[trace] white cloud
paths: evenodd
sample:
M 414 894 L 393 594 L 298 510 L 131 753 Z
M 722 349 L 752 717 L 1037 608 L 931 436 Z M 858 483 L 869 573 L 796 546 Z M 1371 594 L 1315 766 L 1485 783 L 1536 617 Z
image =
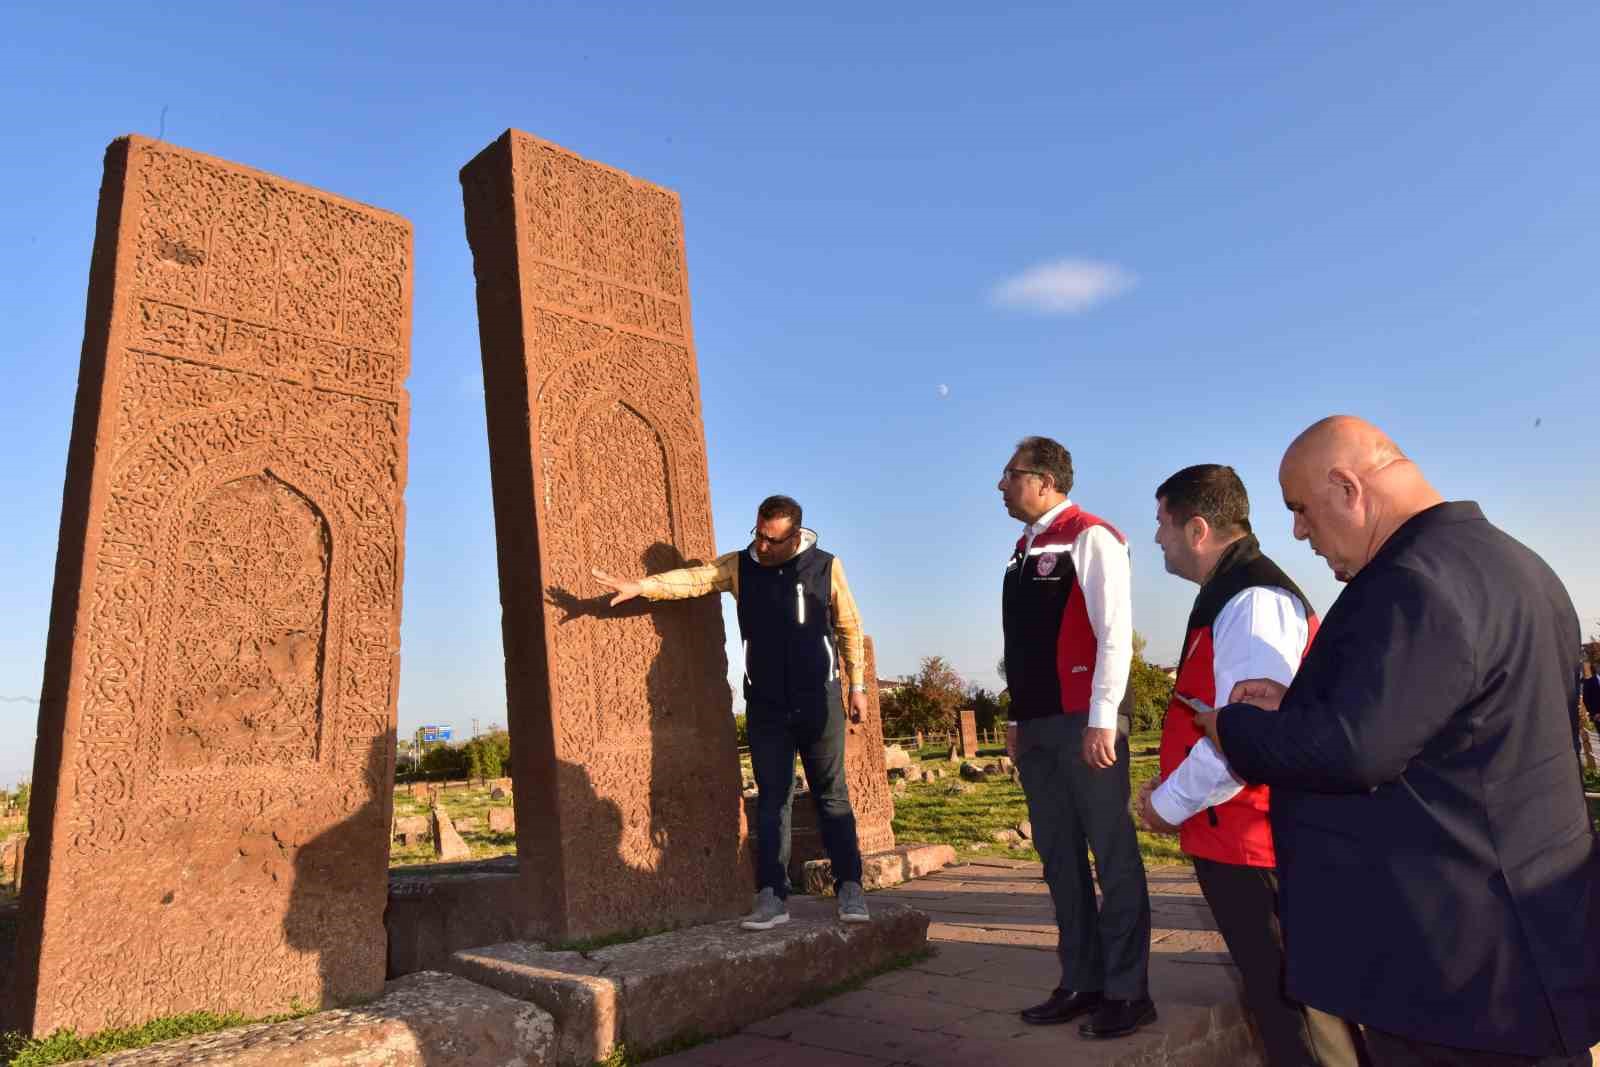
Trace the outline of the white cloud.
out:
M 1037 265 L 996 285 L 991 291 L 991 300 L 996 305 L 1030 310 L 1047 314 L 1079 314 L 1130 289 L 1137 281 L 1131 273 L 1113 264 L 1080 259 L 1064 259 Z

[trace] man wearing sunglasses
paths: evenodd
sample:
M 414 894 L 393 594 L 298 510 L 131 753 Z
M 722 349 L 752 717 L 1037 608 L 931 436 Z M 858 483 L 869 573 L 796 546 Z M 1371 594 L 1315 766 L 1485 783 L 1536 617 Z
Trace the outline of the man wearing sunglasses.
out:
M 758 893 L 752 913 L 741 924 L 748 930 L 766 930 L 788 921 L 790 822 L 796 753 L 801 758 L 817 812 L 820 835 L 832 865 L 841 921 L 865 922 L 870 920 L 861 884 L 862 861 L 845 778 L 845 715 L 837 666 L 842 656 L 849 685 L 849 718 L 858 723 L 867 709 L 862 626 L 840 561 L 816 546 L 816 533 L 801 526 L 802 507 L 788 496 L 771 496 L 760 504 L 749 548 L 723 555 L 710 564 L 673 570 L 634 581 L 617 579 L 596 568 L 595 579 L 614 592 L 612 606 L 641 595 L 650 600 L 682 599 L 728 591 L 735 596 L 745 656 L 744 694 L 752 763 L 757 785 Z
M 1116 528 L 1069 501 L 1074 469 L 1068 449 L 1046 437 L 1028 437 L 1019 442 L 997 485 L 1009 515 L 1025 524 L 1004 575 L 1002 609 L 1006 671 L 1012 701 L 1006 746 L 1016 762 L 1056 916 L 1061 980 L 1046 1001 L 1021 1011 L 1023 1021 L 1037 1025 L 1062 1024 L 1086 1015 L 1078 1030 L 1086 1038 L 1114 1038 L 1131 1034 L 1157 1017 L 1148 993 L 1151 916 L 1146 876 L 1130 811 L 1128 723 L 1123 710 L 1132 656 L 1129 550 Z M 1092 849 L 1104 903 L 1098 909 L 1087 853 Z

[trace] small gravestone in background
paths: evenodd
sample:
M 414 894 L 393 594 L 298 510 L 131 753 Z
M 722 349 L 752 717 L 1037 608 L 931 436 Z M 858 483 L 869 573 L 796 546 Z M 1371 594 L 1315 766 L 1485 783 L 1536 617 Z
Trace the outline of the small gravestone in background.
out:
M 450 862 L 471 859 L 470 849 L 455 828 L 449 816 L 442 808 L 435 806 L 430 811 L 430 819 L 433 838 L 435 857 L 442 862 Z

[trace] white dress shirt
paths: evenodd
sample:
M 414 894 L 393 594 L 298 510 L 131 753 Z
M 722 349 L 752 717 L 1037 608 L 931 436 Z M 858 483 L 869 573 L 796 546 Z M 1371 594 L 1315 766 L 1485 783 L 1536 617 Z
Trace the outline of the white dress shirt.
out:
M 1117 712 L 1125 694 L 1131 669 L 1132 649 L 1131 573 L 1128 547 L 1107 528 L 1096 524 L 1083 531 L 1068 549 L 1085 603 L 1086 614 L 1098 644 L 1087 725 L 1092 728 L 1117 729 Z M 1033 542 L 1072 504 L 1067 498 L 1025 528 L 1024 558 L 1032 553 Z
M 1212 625 L 1213 667 L 1216 707 L 1224 706 L 1237 681 L 1265 678 L 1290 685 L 1308 641 L 1309 627 L 1301 601 L 1279 587 L 1252 587 L 1237 594 L 1226 603 Z M 1152 794 L 1151 805 L 1163 820 L 1174 827 L 1207 808 L 1227 802 L 1243 788 L 1211 741 L 1203 737 L 1174 771 Z

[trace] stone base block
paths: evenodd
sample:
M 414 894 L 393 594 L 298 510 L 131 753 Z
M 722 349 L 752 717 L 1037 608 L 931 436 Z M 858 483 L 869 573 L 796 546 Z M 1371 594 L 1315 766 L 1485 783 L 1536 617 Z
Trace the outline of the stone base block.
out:
M 863 856 L 863 887 L 868 890 L 886 888 L 932 873 L 956 862 L 956 855 L 952 846 L 910 844 Z M 834 881 L 830 860 L 825 859 L 807 861 L 803 866 L 802 881 L 805 893 L 817 895 L 833 895 Z
M 526 943 L 499 944 L 455 953 L 448 966 L 454 973 L 538 1006 L 556 1018 L 555 1064 L 572 1067 L 605 1058 L 619 1042 L 638 1053 L 689 1035 L 712 1036 L 730 1032 L 788 1007 L 797 1000 L 877 968 L 899 956 L 926 948 L 928 916 L 903 904 L 873 904 L 870 924 L 840 924 L 832 901 L 790 899 L 792 922 L 765 932 L 744 932 L 736 920 L 698 926 L 588 952 L 550 952 Z
M 391 872 L 388 903 L 384 918 L 388 941 L 387 975 L 390 979 L 425 970 L 444 970 L 452 953 L 464 948 L 532 937 L 524 905 L 525 891 L 520 886 L 516 856 L 486 861 L 404 868 Z
M 549 1062 L 555 1031 L 551 1015 L 534 1005 L 448 974 L 423 972 L 387 983 L 383 997 L 363 1007 L 327 1011 L 285 1023 L 255 1025 L 194 1038 L 171 1041 L 90 1061 L 108 1067 L 171 1067 L 194 1064 L 227 1064 L 233 1067 L 423 1067 L 442 1064 L 466 1067 L 542 1067 Z

